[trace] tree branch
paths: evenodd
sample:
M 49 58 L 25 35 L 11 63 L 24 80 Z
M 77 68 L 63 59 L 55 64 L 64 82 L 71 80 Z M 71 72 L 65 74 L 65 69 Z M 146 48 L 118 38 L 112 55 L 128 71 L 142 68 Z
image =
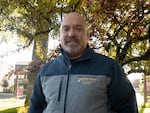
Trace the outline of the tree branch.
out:
M 127 40 L 126 44 L 125 44 L 123 49 L 122 50 L 118 59 L 120 60 L 118 61 L 123 61 L 127 53 L 129 48 L 131 47 L 132 41 L 131 40 Z
M 150 72 L 147 71 L 143 69 L 131 69 L 131 70 L 127 72 L 127 74 L 136 73 L 144 73 L 146 75 L 150 75 Z
M 36 36 L 40 34 L 45 34 L 50 32 L 53 28 L 43 31 L 36 32 L 35 35 Z
M 145 53 L 145 54 L 139 57 L 136 57 L 129 59 L 122 64 L 123 65 L 136 61 L 147 60 L 149 60 L 150 58 L 150 47 Z

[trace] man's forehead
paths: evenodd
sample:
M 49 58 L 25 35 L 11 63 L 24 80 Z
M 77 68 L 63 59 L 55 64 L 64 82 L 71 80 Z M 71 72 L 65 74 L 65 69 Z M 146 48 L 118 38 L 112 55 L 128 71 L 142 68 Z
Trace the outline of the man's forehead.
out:
M 66 15 L 63 20 L 61 24 L 63 25 L 61 26 L 70 25 L 82 25 L 80 26 L 85 25 L 85 22 L 82 16 L 77 13 L 70 13 Z
M 84 27 L 84 25 L 80 24 L 71 24 L 67 23 L 69 24 L 62 24 L 61 26 L 62 28 L 71 27 L 71 26 L 74 27 Z

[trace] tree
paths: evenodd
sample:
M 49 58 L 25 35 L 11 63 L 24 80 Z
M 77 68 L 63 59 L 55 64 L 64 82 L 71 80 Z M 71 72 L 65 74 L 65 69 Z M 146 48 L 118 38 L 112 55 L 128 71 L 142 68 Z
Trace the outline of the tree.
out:
M 146 74 L 150 74 L 149 66 L 150 52 L 150 7 L 149 3 L 150 3 L 148 0 L 138 0 L 134 1 L 130 0 L 125 1 L 119 0 L 112 1 L 110 0 L 95 1 L 89 0 L 88 2 L 84 1 L 81 3 L 83 6 L 75 10 L 82 12 L 84 8 L 83 16 L 84 14 L 89 24 L 90 32 L 90 36 L 98 38 L 98 43 L 94 44 L 94 49 L 97 44 L 99 49 L 99 46 L 105 55 L 111 56 L 114 59 L 118 61 L 122 66 L 126 66 L 131 68 L 130 69 L 125 71 L 127 71 L 127 73 L 136 72 L 142 72 Z
M 5 77 L 2 81 L 2 85 L 5 89 L 6 88 L 9 86 L 8 81 Z
M 43 59 L 46 63 L 47 57 L 47 49 L 48 35 L 50 31 L 54 35 L 59 34 L 59 28 L 60 22 L 65 14 L 71 11 L 76 11 L 82 14 L 85 18 L 89 26 L 89 35 L 91 39 L 90 45 L 94 48 L 100 53 L 104 54 L 111 57 L 120 63 L 125 69 L 127 74 L 134 72 L 142 72 L 148 75 L 150 75 L 150 40 L 150 0 L 125 0 L 127 1 L 121 0 L 1 0 L 0 3 L 0 21 L 1 19 L 0 26 L 0 32 L 9 31 L 16 32 L 19 38 L 25 40 L 25 44 L 23 48 L 27 47 L 34 41 L 35 45 L 34 46 L 33 59 L 36 58 Z
M 42 0 L 36 1 L 28 0 L 30 1 L 22 0 L 23 1 L 17 0 L 12 0 L 10 1 L 1 1 L 2 6 L 1 7 L 1 13 L 2 19 L 5 24 L 1 24 L 3 29 L 12 31 L 16 31 L 19 35 L 26 38 L 27 45 L 29 45 L 33 40 L 37 43 L 43 38 L 47 41 L 48 33 L 51 31 L 56 31 L 53 33 L 58 33 L 58 29 L 60 20 L 62 19 L 64 14 L 71 11 L 75 11 L 79 12 L 84 16 L 87 21 L 89 25 L 90 36 L 97 38 L 99 44 L 95 43 L 102 49 L 104 54 L 111 56 L 114 59 L 121 63 L 122 66 L 128 65 L 132 70 L 127 71 L 130 72 L 135 71 L 140 71 L 144 72 L 145 67 L 148 62 L 150 55 L 149 39 L 150 29 L 149 24 L 150 26 L 150 21 L 149 17 L 150 13 L 149 0 L 139 0 L 135 1 L 129 0 L 125 1 L 121 0 L 117 0 L 113 1 L 109 0 L 104 0 L 100 1 L 94 0 L 81 0 L 83 1 L 78 0 L 56 1 L 58 0 L 46 1 Z M 46 53 L 47 49 L 42 54 L 39 46 L 40 44 L 36 44 L 38 49 L 37 50 L 40 55 L 41 52 L 41 56 Z M 132 69 L 133 64 L 138 69 L 134 70 Z M 139 63 L 143 64 L 139 69 Z M 44 59 L 45 54 L 41 59 Z M 138 67 L 136 66 L 138 63 Z M 144 69 L 141 68 L 144 67 Z
M 39 69 L 40 68 L 41 68 L 44 63 L 42 60 L 39 60 L 35 59 L 31 61 L 28 66 L 28 86 L 27 91 L 28 89 L 26 96 L 26 98 L 25 105 L 29 105 L 30 102 L 30 98 L 33 87 L 34 81 L 36 76 Z

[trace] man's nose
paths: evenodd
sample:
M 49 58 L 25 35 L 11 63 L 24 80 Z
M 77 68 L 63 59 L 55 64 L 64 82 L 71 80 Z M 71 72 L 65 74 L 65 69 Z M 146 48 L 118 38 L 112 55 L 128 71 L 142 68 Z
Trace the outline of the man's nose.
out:
M 68 33 L 68 36 L 74 36 L 76 34 L 74 29 L 72 28 L 71 28 Z

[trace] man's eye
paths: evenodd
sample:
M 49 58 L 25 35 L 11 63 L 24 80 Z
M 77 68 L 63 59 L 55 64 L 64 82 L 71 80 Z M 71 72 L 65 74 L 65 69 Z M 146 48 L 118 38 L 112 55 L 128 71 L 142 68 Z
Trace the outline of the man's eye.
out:
M 65 32 L 69 30 L 69 28 L 63 28 L 63 32 Z
M 83 29 L 81 27 L 77 27 L 76 29 L 77 31 L 81 31 Z

